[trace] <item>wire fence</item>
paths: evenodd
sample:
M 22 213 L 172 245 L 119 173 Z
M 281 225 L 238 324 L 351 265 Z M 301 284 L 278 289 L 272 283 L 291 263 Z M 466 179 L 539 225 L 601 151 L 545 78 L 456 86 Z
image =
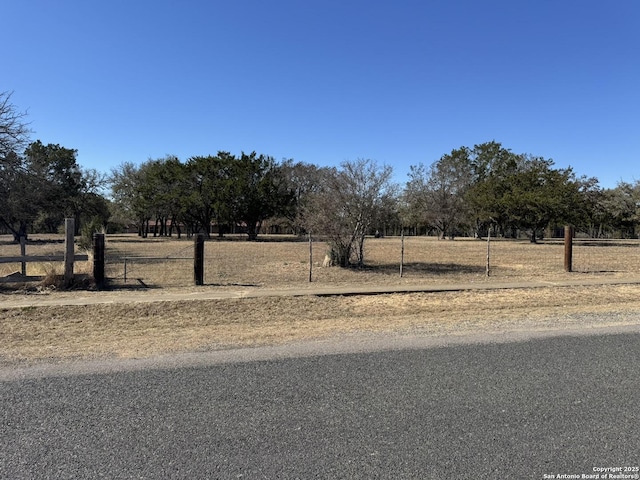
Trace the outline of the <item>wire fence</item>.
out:
M 608 240 L 574 239 L 572 273 L 564 270 L 564 239 L 546 239 L 534 245 L 527 240 L 487 239 L 469 239 L 441 240 L 431 237 L 403 237 L 367 238 L 364 245 L 364 265 L 345 268 L 326 266 L 327 242 L 319 237 L 266 236 L 255 242 L 248 242 L 244 236 L 227 236 L 223 239 L 213 238 L 206 241 L 204 248 L 204 284 L 213 287 L 237 287 L 312 288 L 316 285 L 402 284 L 478 282 L 487 281 L 548 280 L 572 278 L 583 275 L 628 278 L 637 276 L 640 271 L 640 242 L 636 240 Z M 105 276 L 112 287 L 142 288 L 185 287 L 194 285 L 194 238 L 140 238 L 135 235 L 108 235 L 106 240 L 105 263 Z M 54 255 L 63 250 L 62 236 L 31 239 L 28 251 L 35 255 Z M 7 236 L 0 238 L 0 257 L 20 256 L 20 247 Z M 46 265 L 28 264 L 28 275 L 46 274 L 51 269 L 62 271 L 63 263 L 52 262 Z M 20 263 L 0 263 L 0 277 L 11 275 L 22 268 Z M 91 272 L 90 265 L 78 264 L 76 272 Z
M 432 237 L 406 237 L 366 238 L 364 252 L 364 265 L 345 268 L 326 266 L 327 244 L 322 238 L 312 237 L 270 236 L 256 242 L 247 242 L 243 236 L 206 240 L 204 256 L 204 284 L 216 287 L 309 287 L 313 285 L 360 284 L 410 284 L 434 282 L 447 283 L 462 282 L 573 278 L 581 274 L 632 277 L 640 271 L 640 242 L 621 240 L 576 240 L 573 249 L 573 272 L 564 271 L 564 244 L 562 239 L 552 239 L 533 244 L 527 240 L 474 239 L 438 240 Z M 194 265 L 194 239 L 174 239 L 160 238 L 141 240 L 134 237 L 112 236 L 107 239 L 106 274 L 112 284 L 153 287 L 179 287 L 193 285 Z
M 116 236 L 108 239 L 105 255 L 105 275 L 111 284 L 148 287 L 153 286 L 175 286 L 188 285 L 193 276 L 193 252 L 194 248 L 192 243 L 178 241 L 174 242 L 158 241 L 153 239 L 143 243 L 134 240 L 124 239 Z M 117 248 L 109 248 L 111 243 Z

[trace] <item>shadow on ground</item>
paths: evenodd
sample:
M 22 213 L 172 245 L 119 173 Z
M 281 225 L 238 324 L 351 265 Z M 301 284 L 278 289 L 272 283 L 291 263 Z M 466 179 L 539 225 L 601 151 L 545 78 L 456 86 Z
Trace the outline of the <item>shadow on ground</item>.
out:
M 485 267 L 474 265 L 469 265 L 453 263 L 446 264 L 442 263 L 411 262 L 403 264 L 403 272 L 408 273 L 417 273 L 433 275 L 469 274 L 470 275 L 480 274 L 485 272 Z M 400 268 L 399 264 L 386 264 L 382 265 L 370 265 L 350 267 L 356 270 L 361 270 L 369 273 L 387 275 L 398 274 Z

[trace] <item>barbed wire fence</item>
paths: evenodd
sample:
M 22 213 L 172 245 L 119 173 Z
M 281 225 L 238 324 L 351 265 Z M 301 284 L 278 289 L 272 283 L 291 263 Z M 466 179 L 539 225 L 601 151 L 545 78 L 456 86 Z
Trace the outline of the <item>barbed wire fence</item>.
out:
M 573 237 L 571 273 L 564 269 L 565 242 L 563 238 L 545 238 L 534 245 L 526 239 L 482 238 L 457 238 L 453 240 L 440 240 L 433 237 L 401 235 L 378 238 L 367 237 L 364 246 L 364 265 L 345 268 L 327 265 L 328 240 L 318 235 L 305 236 L 267 235 L 255 242 L 248 242 L 243 235 L 227 235 L 223 238 L 212 237 L 204 243 L 203 284 L 210 287 L 285 288 L 312 288 L 317 285 L 396 284 L 446 283 L 491 281 L 550 280 L 561 278 L 609 277 L 630 278 L 637 277 L 640 270 L 640 239 L 601 239 L 581 238 L 579 234 Z M 194 285 L 194 239 L 169 237 L 141 239 L 134 235 L 106 235 L 105 274 L 109 286 L 129 288 L 185 287 Z M 29 248 L 36 255 L 60 250 L 58 237 L 35 242 Z M 0 243 L 0 257 L 16 256 L 21 250 L 8 239 Z M 1 265 L 5 276 L 20 270 L 20 263 Z
M 223 238 L 212 237 L 204 243 L 204 285 L 216 287 L 312 287 L 316 285 L 355 284 L 367 283 L 398 284 L 429 282 L 447 282 L 494 281 L 545 278 L 550 279 L 580 274 L 631 277 L 640 273 L 640 240 L 573 238 L 572 273 L 566 273 L 563 267 L 564 243 L 563 238 L 545 238 L 534 245 L 525 239 L 519 240 L 499 238 L 457 238 L 453 240 L 440 240 L 433 237 L 411 236 L 367 237 L 364 246 L 364 265 L 345 268 L 330 266 L 325 262 L 329 248 L 326 238 L 318 235 L 305 236 L 267 235 L 255 242 L 248 242 L 244 236 L 227 235 Z M 105 275 L 110 285 L 130 288 L 145 287 L 184 287 L 194 285 L 194 238 L 139 238 L 134 235 L 106 235 Z M 15 247 L 7 241 L 0 251 L 0 256 L 14 254 Z M 11 273 L 17 266 L 7 265 L 6 269 Z M 40 248 L 51 248 L 51 244 L 43 243 Z

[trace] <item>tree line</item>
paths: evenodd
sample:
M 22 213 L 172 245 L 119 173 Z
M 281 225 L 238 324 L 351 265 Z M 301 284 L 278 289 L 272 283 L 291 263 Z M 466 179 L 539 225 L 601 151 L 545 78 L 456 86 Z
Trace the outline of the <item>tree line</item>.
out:
M 220 236 L 241 226 L 251 241 L 256 239 L 264 221 L 287 213 L 293 206 L 293 192 L 288 189 L 280 167 L 271 156 L 243 153 L 239 156 L 220 151 L 217 155 L 191 157 L 184 163 L 174 156 L 146 161 L 139 165 L 127 162 L 112 171 L 110 176 L 111 194 L 115 213 L 124 221 L 137 225 L 139 234 L 146 237 L 149 233 L 149 224 L 153 221 L 153 235 L 190 234 L 203 231 L 209 238 L 214 225 Z
M 173 156 L 147 161 L 141 164 L 125 163 L 112 171 L 109 177 L 113 215 L 137 225 L 140 236 L 148 236 L 150 221 L 154 227 L 153 236 L 203 232 L 209 237 L 214 227 L 218 236 L 243 230 L 249 240 L 255 240 L 267 225 L 276 231 L 301 235 L 311 232 L 328 240 L 332 262 L 343 266 L 364 263 L 364 243 L 367 236 L 389 234 L 434 234 L 446 239 L 461 236 L 483 237 L 490 234 L 503 237 L 527 236 L 534 243 L 552 228 L 570 224 L 589 237 L 635 237 L 640 201 L 640 184 L 621 183 L 614 189 L 601 189 L 596 178 L 580 177 L 570 168 L 556 169 L 552 160 L 527 154 L 515 153 L 493 140 L 483 144 L 455 149 L 430 165 L 411 165 L 407 183 L 402 186 L 393 182 L 393 167 L 367 159 L 343 162 L 339 167 L 322 167 L 290 159 L 279 162 L 268 156 L 242 153 L 238 156 L 220 150 L 216 155 L 191 157 L 185 163 Z
M 597 179 L 579 176 L 570 168 L 555 168 L 553 160 L 513 152 L 495 141 L 454 149 L 431 164 L 412 165 L 404 186 L 393 182 L 393 167 L 365 159 L 344 162 L 337 167 L 323 167 L 290 159 L 279 162 L 269 156 L 253 152 L 236 155 L 223 151 L 207 156 L 195 156 L 183 161 L 173 155 L 136 164 L 127 161 L 108 173 L 82 168 L 77 162 L 77 150 L 30 140 L 26 116 L 10 103 L 11 93 L 0 93 L 0 230 L 13 234 L 15 241 L 31 232 L 55 232 L 69 215 L 75 218 L 78 232 L 106 228 L 114 231 L 133 224 L 141 235 L 191 235 L 197 232 L 220 235 L 242 231 L 252 241 L 268 226 L 272 231 L 320 235 L 329 242 L 331 259 L 338 265 L 364 264 L 366 236 L 401 233 L 438 235 L 442 238 L 495 235 L 506 237 L 527 236 L 534 242 L 555 226 L 571 224 L 590 237 L 635 237 L 637 233 L 640 183 L 621 183 L 614 189 L 600 189 Z

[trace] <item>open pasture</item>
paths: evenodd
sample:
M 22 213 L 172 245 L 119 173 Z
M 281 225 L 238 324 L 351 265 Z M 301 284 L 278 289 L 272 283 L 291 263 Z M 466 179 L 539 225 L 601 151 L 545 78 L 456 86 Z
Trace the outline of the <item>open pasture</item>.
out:
M 640 285 L 602 285 L 556 288 L 552 281 L 560 279 L 636 277 L 640 247 L 632 242 L 578 244 L 574 246 L 574 273 L 563 272 L 563 243 L 551 240 L 535 245 L 525 241 L 491 241 L 491 277 L 486 278 L 487 241 L 464 239 L 445 241 L 422 237 L 405 238 L 404 277 L 399 276 L 401 242 L 399 238 L 367 239 L 365 268 L 322 267 L 327 244 L 319 241 L 312 244 L 312 283 L 309 282 L 309 243 L 288 237 L 274 237 L 251 243 L 239 237 L 205 242 L 205 287 L 193 287 L 193 262 L 189 260 L 149 260 L 145 257 L 190 258 L 193 253 L 193 239 L 140 238 L 130 235 L 107 238 L 107 271 L 113 291 L 107 294 L 117 298 L 119 288 L 146 288 L 156 301 L 145 303 L 111 302 L 99 305 L 2 308 L 2 298 L 11 299 L 9 292 L 0 293 L 0 364 L 38 360 L 87 357 L 139 357 L 211 349 L 263 345 L 365 333 L 396 333 L 417 332 L 428 335 L 447 335 L 527 329 L 590 328 L 627 321 L 640 313 Z M 529 279 L 550 281 L 549 288 L 398 294 L 369 296 L 297 297 L 278 297 L 161 302 L 163 290 L 196 291 L 209 288 L 312 288 L 316 285 L 453 283 L 525 281 Z M 27 253 L 62 250 L 64 244 L 35 238 Z M 0 238 L 0 256 L 16 255 L 17 246 Z M 62 268 L 52 264 L 29 264 L 29 275 L 43 274 L 35 270 Z M 3 275 L 19 270 L 19 265 L 0 264 Z M 124 258 L 136 258 L 128 261 L 128 282 L 123 279 Z M 89 265 L 78 264 L 78 269 L 87 269 Z M 7 283 L 2 288 L 20 288 Z M 55 291 L 45 290 L 46 294 L 57 295 Z
M 640 270 L 640 246 L 638 241 L 576 240 L 573 247 L 573 273 L 564 272 L 564 247 L 562 239 L 552 239 L 533 244 L 525 240 L 473 239 L 439 240 L 433 237 L 404 237 L 404 249 L 401 237 L 368 238 L 365 243 L 365 266 L 360 268 L 322 267 L 328 248 L 326 242 L 315 238 L 310 245 L 307 239 L 288 236 L 262 236 L 258 242 L 247 242 L 244 236 L 228 236 L 223 239 L 213 238 L 205 242 L 205 285 L 221 288 L 243 286 L 262 288 L 311 287 L 315 285 L 332 285 L 377 284 L 384 285 L 518 281 L 575 278 L 580 275 L 616 277 L 633 276 Z M 189 287 L 193 285 L 193 267 L 194 239 L 169 237 L 141 238 L 135 235 L 108 235 L 106 242 L 106 274 L 112 287 Z M 65 248 L 61 237 L 34 235 L 26 248 L 29 255 L 61 255 Z M 52 272 L 62 273 L 62 263 L 27 263 L 27 275 L 46 275 Z M 0 237 L 0 257 L 20 255 L 19 246 L 10 242 L 9 236 Z M 0 277 L 20 270 L 19 264 L 0 264 Z M 76 263 L 76 273 L 88 273 L 92 270 L 87 262 Z
M 575 242 L 573 250 L 573 273 L 564 272 L 564 245 L 560 239 L 531 244 L 527 241 L 493 240 L 488 244 L 486 240 L 469 239 L 441 240 L 431 237 L 404 237 L 404 247 L 400 237 L 368 238 L 365 243 L 365 266 L 360 268 L 322 267 L 328 248 L 326 242 L 314 239 L 311 245 L 306 239 L 283 236 L 266 236 L 257 242 L 248 242 L 242 237 L 213 238 L 205 243 L 205 284 L 213 287 L 243 286 L 284 288 L 289 287 L 303 288 L 318 285 L 357 285 L 366 284 L 397 285 L 423 283 L 448 283 L 570 278 L 580 275 L 629 276 L 640 271 L 640 247 L 637 242 Z M 193 283 L 193 240 L 159 238 L 142 240 L 135 236 L 110 236 L 107 240 L 107 275 L 114 285 L 124 285 L 124 264 L 127 257 L 127 285 L 144 284 L 150 286 L 187 286 Z M 487 277 L 487 252 L 489 256 L 489 277 Z

